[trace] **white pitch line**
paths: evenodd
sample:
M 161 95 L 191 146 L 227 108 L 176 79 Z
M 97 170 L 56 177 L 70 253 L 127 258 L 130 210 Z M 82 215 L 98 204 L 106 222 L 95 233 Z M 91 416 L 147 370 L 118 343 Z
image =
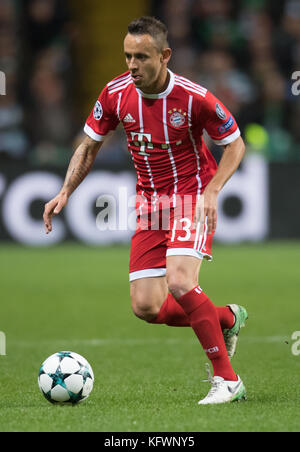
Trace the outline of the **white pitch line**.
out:
M 126 346 L 169 345 L 198 345 L 197 339 L 191 339 L 169 338 L 165 339 L 161 338 L 149 338 L 145 339 L 133 338 L 107 338 L 103 339 L 99 338 L 93 339 L 59 339 L 38 341 L 38 345 L 51 345 L 54 347 L 57 343 L 58 347 L 65 343 L 68 346 L 89 346 L 94 347 L 117 346 L 121 347 Z M 244 343 L 284 343 L 290 340 L 290 336 L 245 336 L 240 338 L 240 341 Z M 33 347 L 37 345 L 37 341 L 32 341 L 10 340 L 8 346 L 9 344 L 21 347 Z

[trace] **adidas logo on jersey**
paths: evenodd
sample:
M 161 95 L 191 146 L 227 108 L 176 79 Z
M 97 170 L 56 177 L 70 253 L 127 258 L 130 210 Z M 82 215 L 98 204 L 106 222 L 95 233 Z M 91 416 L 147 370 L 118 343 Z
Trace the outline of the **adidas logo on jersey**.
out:
M 123 121 L 123 122 L 130 123 L 135 123 L 136 121 L 129 112 L 125 117 Z

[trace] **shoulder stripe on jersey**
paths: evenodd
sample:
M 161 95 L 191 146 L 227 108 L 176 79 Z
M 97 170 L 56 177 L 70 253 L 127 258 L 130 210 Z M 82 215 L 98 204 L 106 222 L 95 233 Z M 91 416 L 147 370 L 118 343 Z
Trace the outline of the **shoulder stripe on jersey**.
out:
M 175 85 L 180 86 L 186 89 L 187 91 L 195 93 L 201 95 L 202 97 L 206 97 L 206 93 L 203 92 L 195 89 L 191 87 L 184 85 L 184 84 L 177 81 L 175 81 Z
M 111 94 L 118 91 L 122 90 L 126 88 L 131 84 L 133 84 L 133 82 L 134 81 L 130 80 L 129 81 L 124 84 L 123 84 L 120 86 L 109 91 L 109 94 Z
M 120 82 L 124 80 L 130 76 L 130 74 L 128 74 L 128 75 L 116 78 L 116 79 L 108 83 L 107 86 L 110 87 L 113 85 L 115 85 L 115 84 Z
M 207 89 L 198 84 L 193 82 L 189 80 L 184 77 L 180 76 L 176 76 L 177 79 L 183 83 L 196 89 L 198 89 L 202 91 L 206 94 L 207 93 Z
M 202 87 L 201 86 L 188 81 L 182 78 L 176 78 L 175 80 L 180 83 L 186 86 L 199 91 L 205 95 L 206 95 L 207 91 L 207 89 Z
M 127 77 L 123 80 L 109 87 L 108 86 L 108 90 L 109 92 L 114 89 L 120 86 L 121 86 L 131 80 L 131 77 L 129 76 Z

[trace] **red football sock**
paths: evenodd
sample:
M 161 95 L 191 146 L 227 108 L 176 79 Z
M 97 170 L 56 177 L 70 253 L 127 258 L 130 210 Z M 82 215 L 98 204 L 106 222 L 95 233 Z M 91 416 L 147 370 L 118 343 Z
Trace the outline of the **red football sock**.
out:
M 235 317 L 234 315 L 228 306 L 224 307 L 215 307 L 216 310 L 219 318 L 219 320 L 221 327 L 222 330 L 227 329 L 231 329 L 234 325 L 235 321 Z
M 161 308 L 159 313 L 155 319 L 150 322 L 156 324 L 165 324 L 169 326 L 184 327 L 190 327 L 190 323 L 189 319 L 183 310 L 181 306 L 180 306 L 172 295 L 173 294 L 168 294 L 168 296 Z
M 208 297 L 204 294 L 199 286 L 198 286 L 177 300 L 188 317 L 191 325 L 209 359 L 211 360 L 214 371 L 214 376 L 218 376 L 222 377 L 226 380 L 232 381 L 236 381 L 237 377 L 232 368 L 229 360 L 218 316 L 215 307 Z
M 189 319 L 180 305 L 170 293 L 167 298 L 163 304 L 159 313 L 155 319 L 149 322 L 155 324 L 165 324 L 169 326 L 180 327 L 187 327 L 191 326 Z M 220 325 L 222 330 L 232 328 L 235 322 L 235 318 L 229 307 L 215 307 L 219 318 Z

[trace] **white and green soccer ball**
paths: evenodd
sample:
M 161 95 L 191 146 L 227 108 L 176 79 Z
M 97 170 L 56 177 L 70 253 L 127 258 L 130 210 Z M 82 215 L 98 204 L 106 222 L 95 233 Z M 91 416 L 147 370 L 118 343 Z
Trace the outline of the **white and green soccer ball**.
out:
M 50 402 L 54 404 L 77 404 L 87 399 L 92 391 L 94 382 L 94 373 L 88 361 L 80 355 L 76 353 L 66 351 L 57 353 L 51 356 L 42 364 L 38 378 L 38 384 L 41 391 L 45 398 Z

